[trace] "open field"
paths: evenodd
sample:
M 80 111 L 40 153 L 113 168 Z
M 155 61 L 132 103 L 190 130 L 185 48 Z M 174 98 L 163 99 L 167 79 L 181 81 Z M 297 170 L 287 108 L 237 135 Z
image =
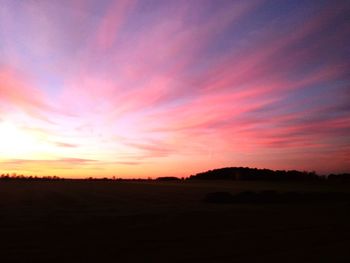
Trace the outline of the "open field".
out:
M 303 182 L 294 183 L 214 181 L 144 182 L 90 181 L 27 182 L 17 181 L 7 182 L 1 181 L 0 186 L 0 262 L 7 262 L 350 262 L 350 202 L 346 200 L 282 204 L 215 204 L 202 202 L 207 193 L 222 191 L 234 194 L 244 191 L 255 191 L 274 190 L 280 192 L 294 191 L 301 192 L 335 192 L 350 193 L 350 185 Z

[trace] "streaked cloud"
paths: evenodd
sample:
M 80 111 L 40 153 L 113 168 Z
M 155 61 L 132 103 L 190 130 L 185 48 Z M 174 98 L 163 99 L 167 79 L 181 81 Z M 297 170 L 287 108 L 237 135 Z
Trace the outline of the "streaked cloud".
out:
M 350 29 L 347 18 L 350 14 L 350 5 L 345 1 L 301 1 L 296 4 L 292 1 L 219 1 L 106 1 L 4 1 L 0 8 L 0 118 L 0 136 L 10 136 L 11 130 L 18 134 L 27 150 L 0 152 L 0 159 L 8 170 L 42 171 L 68 174 L 59 170 L 59 166 L 79 175 L 97 172 L 97 176 L 114 175 L 133 176 L 186 175 L 206 169 L 223 166 L 250 166 L 263 168 L 315 170 L 320 173 L 349 171 L 350 126 L 349 55 Z M 6 140 L 7 149 L 16 139 Z

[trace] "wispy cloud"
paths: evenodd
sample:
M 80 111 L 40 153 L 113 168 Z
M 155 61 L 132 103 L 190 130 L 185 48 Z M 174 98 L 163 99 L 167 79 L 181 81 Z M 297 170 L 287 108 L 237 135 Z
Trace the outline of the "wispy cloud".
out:
M 74 148 L 79 146 L 77 144 L 73 144 L 60 142 L 55 142 L 56 145 L 60 147 Z
M 46 167 L 54 166 L 96 168 L 107 167 L 105 172 L 117 171 L 127 175 L 149 172 L 160 174 L 165 172 L 182 174 L 223 165 L 245 165 L 283 169 L 288 168 L 315 170 L 322 172 L 350 170 L 348 162 L 350 119 L 349 65 L 350 28 L 347 22 L 350 6 L 346 1 L 320 2 L 301 1 L 299 5 L 287 0 L 282 9 L 272 1 L 195 1 L 156 2 L 124 1 L 71 1 L 67 6 L 58 1 L 36 3 L 7 1 L 0 7 L 0 36 L 2 43 L 0 57 L 0 112 L 2 121 L 17 124 L 19 134 L 28 133 L 49 146 L 39 149 L 33 148 L 42 161 L 7 161 L 7 167 L 31 165 Z M 176 172 L 181 165 L 183 171 Z
M 79 165 L 90 164 L 98 162 L 97 160 L 86 159 L 78 158 L 61 158 L 59 159 L 48 160 L 42 159 L 38 160 L 28 159 L 13 159 L 1 161 L 2 166 L 3 165 L 14 165 L 33 164 L 40 164 L 59 165 L 68 165 L 66 164 L 73 165 Z

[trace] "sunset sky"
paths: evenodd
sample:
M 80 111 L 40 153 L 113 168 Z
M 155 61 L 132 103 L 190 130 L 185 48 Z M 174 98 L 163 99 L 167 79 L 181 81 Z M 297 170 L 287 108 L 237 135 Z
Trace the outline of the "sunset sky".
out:
M 350 172 L 350 1 L 227 1 L 215 0 L 181 1 L 141 0 L 137 1 L 65 0 L 0 0 L 0 173 L 22 173 L 26 175 L 55 175 L 65 177 L 136 177 L 185 176 L 210 169 L 228 166 L 246 166 L 259 168 L 313 170 L 320 174 Z

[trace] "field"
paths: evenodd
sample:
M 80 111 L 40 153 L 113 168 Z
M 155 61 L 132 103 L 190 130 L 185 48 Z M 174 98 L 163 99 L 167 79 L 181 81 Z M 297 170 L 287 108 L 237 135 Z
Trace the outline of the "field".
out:
M 350 262 L 350 202 L 346 200 L 292 203 L 226 204 L 205 203 L 203 200 L 207 193 L 222 191 L 234 194 L 244 191 L 253 191 L 274 190 L 282 193 L 287 191 L 328 193 L 333 192 L 350 193 L 350 184 L 316 182 L 281 183 L 273 182 L 195 181 L 163 182 L 73 181 L 32 182 L 18 181 L 0 181 L 0 262 L 245 262 Z

